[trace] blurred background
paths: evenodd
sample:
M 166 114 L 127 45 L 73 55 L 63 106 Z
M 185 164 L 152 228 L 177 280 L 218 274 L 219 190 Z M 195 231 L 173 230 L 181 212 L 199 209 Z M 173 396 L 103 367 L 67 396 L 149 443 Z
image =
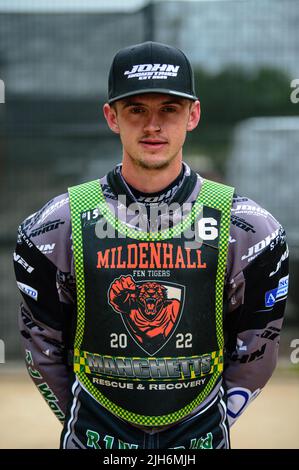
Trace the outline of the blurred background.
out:
M 13 275 L 12 258 L 18 224 L 55 195 L 66 192 L 68 186 L 100 177 L 122 158 L 117 136 L 110 132 L 102 117 L 102 106 L 106 99 L 108 70 L 113 56 L 122 47 L 148 39 L 168 43 L 183 49 L 194 65 L 197 94 L 201 99 L 202 117 L 199 127 L 189 135 L 185 148 L 185 160 L 201 175 L 234 185 L 239 193 L 256 200 L 283 224 L 288 234 L 291 261 L 290 292 L 281 344 L 279 367 L 266 393 L 273 391 L 272 403 L 268 395 L 257 399 L 256 415 L 242 417 L 233 438 L 234 447 L 299 447 L 299 397 L 298 366 L 290 361 L 292 339 L 299 338 L 299 284 L 299 186 L 297 182 L 299 171 L 299 0 L 193 0 L 180 1 L 106 0 L 0 0 L 0 313 L 0 348 L 5 354 L 0 360 L 0 411 L 3 420 L 17 419 L 24 428 L 22 440 L 16 441 L 15 433 L 8 434 L 6 424 L 0 432 L 0 447 L 49 447 L 58 445 L 59 425 L 24 374 L 21 349 L 17 327 L 17 311 L 20 298 Z M 271 426 L 272 432 L 265 442 L 265 433 L 249 431 L 265 411 L 264 424 Z M 41 413 L 36 436 L 32 413 L 39 405 Z M 292 398 L 288 415 L 285 395 Z M 283 422 L 287 423 L 284 439 L 281 426 Z M 40 435 L 41 420 L 45 435 Z M 9 394 L 13 402 L 6 405 Z M 29 425 L 32 435 L 25 432 Z M 282 406 L 282 416 L 277 414 Z

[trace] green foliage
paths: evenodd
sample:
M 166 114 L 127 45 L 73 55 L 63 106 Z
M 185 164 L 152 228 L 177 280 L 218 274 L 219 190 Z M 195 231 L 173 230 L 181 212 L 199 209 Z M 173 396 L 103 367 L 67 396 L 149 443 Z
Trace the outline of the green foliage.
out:
M 202 125 L 231 125 L 239 121 L 253 116 L 298 115 L 299 107 L 291 103 L 290 96 L 292 89 L 290 86 L 291 78 L 284 73 L 283 71 L 271 68 L 261 68 L 253 72 L 237 66 L 232 66 L 216 74 L 212 74 L 202 69 L 195 69 L 195 83 L 197 92 L 201 102 L 202 112 Z

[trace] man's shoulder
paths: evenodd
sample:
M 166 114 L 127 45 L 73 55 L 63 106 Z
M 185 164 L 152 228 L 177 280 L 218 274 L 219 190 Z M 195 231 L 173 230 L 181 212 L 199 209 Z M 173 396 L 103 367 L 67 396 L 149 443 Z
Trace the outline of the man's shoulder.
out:
M 70 202 L 69 191 L 58 195 L 46 202 L 40 209 L 26 217 L 20 225 L 21 230 L 25 233 L 28 238 L 34 238 L 47 233 L 53 232 L 57 233 L 64 232 L 66 228 L 70 229 L 71 217 Z M 83 187 L 83 185 L 91 185 L 97 182 L 101 184 L 103 192 L 108 187 L 106 175 L 100 179 L 87 181 L 87 182 L 71 186 L 69 189 Z M 60 229 L 57 232 L 56 229 Z
M 233 225 L 241 229 L 248 234 L 256 234 L 260 235 L 280 228 L 281 226 L 278 220 L 274 216 L 274 215 L 256 201 L 247 197 L 241 196 L 235 193 L 233 197 L 231 212 L 231 220 Z
M 40 209 L 36 212 L 28 216 L 19 226 L 19 237 L 27 239 L 27 242 L 33 245 L 55 265 L 64 271 L 69 270 L 69 266 L 72 253 L 71 248 L 71 234 L 70 213 L 68 193 L 63 193 L 50 200 Z
M 20 225 L 21 229 L 25 232 L 28 238 L 34 238 L 43 233 L 50 232 L 60 226 L 65 224 L 70 219 L 69 200 L 68 193 L 64 193 L 55 197 L 50 200 L 36 212 L 28 216 Z
M 235 192 L 233 196 L 232 207 L 233 212 L 241 214 L 245 216 L 261 217 L 265 219 L 269 217 L 274 218 L 272 214 L 265 208 L 260 204 L 254 200 L 246 196 L 240 195 Z

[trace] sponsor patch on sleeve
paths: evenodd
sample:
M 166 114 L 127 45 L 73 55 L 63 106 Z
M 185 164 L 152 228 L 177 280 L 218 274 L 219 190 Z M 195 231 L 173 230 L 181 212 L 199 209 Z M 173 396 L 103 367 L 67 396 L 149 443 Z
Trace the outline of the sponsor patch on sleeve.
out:
M 33 299 L 37 301 L 38 297 L 38 291 L 30 286 L 23 283 L 17 281 L 17 284 L 20 290 L 27 295 Z
M 279 283 L 277 288 L 271 290 L 266 292 L 265 297 L 265 306 L 268 307 L 273 307 L 276 302 L 285 298 L 288 292 L 289 276 L 285 276 L 279 280 Z

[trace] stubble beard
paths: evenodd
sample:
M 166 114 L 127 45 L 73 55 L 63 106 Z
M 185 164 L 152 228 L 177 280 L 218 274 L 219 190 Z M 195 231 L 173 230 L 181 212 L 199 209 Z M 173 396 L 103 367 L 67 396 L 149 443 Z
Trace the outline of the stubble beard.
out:
M 154 162 L 150 162 L 142 160 L 139 160 L 135 162 L 136 164 L 142 168 L 148 170 L 153 170 L 164 169 L 168 167 L 170 163 L 169 161 Z
M 166 168 L 169 167 L 172 162 L 176 157 L 178 155 L 174 155 L 168 158 L 158 161 L 160 160 L 155 160 L 151 161 L 149 157 L 147 155 L 145 159 L 142 155 L 137 156 L 137 158 L 130 155 L 130 158 L 133 164 L 140 167 L 141 168 L 147 170 L 161 170 Z

